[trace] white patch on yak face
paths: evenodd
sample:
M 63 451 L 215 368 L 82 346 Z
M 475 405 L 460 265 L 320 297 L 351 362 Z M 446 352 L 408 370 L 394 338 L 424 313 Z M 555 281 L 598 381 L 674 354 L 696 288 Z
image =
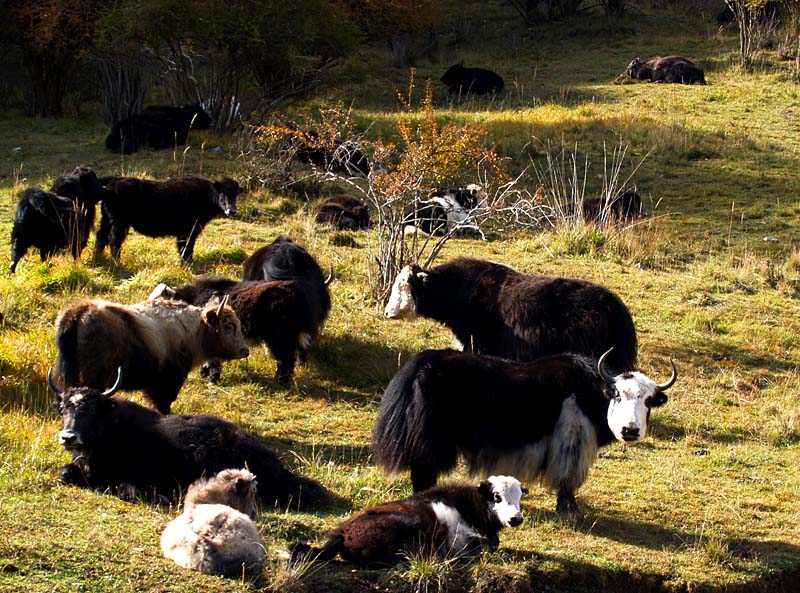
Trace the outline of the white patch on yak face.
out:
M 492 476 L 487 479 L 492 485 L 494 499 L 492 503 L 492 508 L 503 526 L 508 527 L 514 527 L 519 525 L 523 522 L 523 518 L 520 508 L 520 502 L 525 493 L 520 483 L 516 478 L 508 476 Z
M 385 308 L 385 316 L 391 319 L 404 319 L 411 320 L 417 317 L 414 298 L 412 293 L 411 278 L 413 272 L 411 266 L 405 266 L 398 274 L 393 285 L 390 297 Z
M 615 376 L 614 381 L 616 396 L 610 402 L 607 413 L 608 424 L 616 439 L 627 442 L 636 442 L 645 438 L 647 430 L 648 412 L 647 401 L 658 392 L 657 384 L 642 373 L 636 372 L 630 372 Z

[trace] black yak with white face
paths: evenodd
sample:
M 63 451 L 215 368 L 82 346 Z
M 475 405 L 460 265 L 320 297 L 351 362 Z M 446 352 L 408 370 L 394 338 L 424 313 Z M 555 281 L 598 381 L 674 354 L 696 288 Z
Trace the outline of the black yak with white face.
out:
M 260 478 L 258 497 L 263 505 L 300 509 L 333 502 L 336 498 L 317 482 L 294 474 L 285 467 L 274 452 L 254 436 L 219 418 L 207 415 L 164 415 L 130 401 L 111 397 L 124 379 L 120 370 L 116 384 L 104 392 L 90 387 L 71 387 L 62 391 L 48 378 L 50 386 L 57 396 L 56 409 L 63 421 L 58 441 L 72 454 L 72 461 L 62 467 L 59 476 L 60 483 L 106 491 L 130 501 L 139 496 L 154 500 L 177 500 L 194 481 L 229 468 L 246 467 Z
M 101 188 L 97 177 L 90 167 L 78 166 L 71 173 L 57 178 L 49 192 L 38 188 L 30 188 L 21 195 L 18 201 L 11 237 L 11 259 L 10 272 L 14 273 L 18 263 L 30 247 L 38 247 L 41 260 L 45 261 L 58 251 L 66 249 L 77 260 L 85 247 L 94 224 L 96 204 L 101 198 Z
M 177 249 L 184 263 L 192 259 L 195 241 L 209 222 L 216 218 L 234 216 L 237 211 L 237 198 L 244 191 L 234 179 L 226 178 L 214 181 L 198 176 L 192 176 L 160 181 L 152 181 L 134 178 L 115 177 L 102 179 L 105 185 L 100 228 L 97 233 L 95 248 L 96 255 L 101 254 L 106 245 L 110 245 L 111 255 L 115 261 L 119 260 L 122 244 L 131 228 L 144 235 L 151 237 L 175 236 L 177 240 Z
M 164 105 L 147 107 L 141 112 L 114 123 L 105 141 L 106 147 L 113 151 L 129 154 L 137 151 L 141 148 L 162 149 L 186 144 L 191 129 L 209 129 L 213 121 L 198 102 L 181 107 Z
M 316 223 L 329 225 L 341 230 L 368 230 L 370 222 L 369 211 L 366 203 L 352 195 L 338 194 L 329 197 L 314 208 L 315 218 Z
M 578 279 L 525 275 L 505 266 L 483 260 L 460 258 L 425 271 L 417 265 L 406 266 L 398 273 L 384 314 L 391 319 L 413 319 L 420 316 L 436 320 L 447 326 L 467 351 L 521 361 L 532 360 L 546 355 L 564 352 L 582 353 L 597 358 L 609 348 L 615 348 L 609 359 L 610 366 L 617 371 L 635 369 L 637 350 L 636 331 L 629 311 L 619 298 L 605 287 Z
M 688 59 L 677 56 L 668 56 L 666 57 L 656 57 L 643 61 L 636 57 L 626 69 L 624 74 L 633 79 L 662 83 L 695 84 L 706 85 L 703 71 Z
M 672 385 L 678 375 L 673 362 L 673 377 L 661 386 L 639 372 L 625 372 L 612 377 L 604 367 L 606 352 L 597 363 L 587 357 L 573 354 L 559 354 L 528 362 L 509 361 L 455 350 L 427 350 L 411 359 L 393 378 L 385 391 L 373 436 L 373 455 L 376 463 L 390 474 L 410 470 L 414 491 L 424 490 L 437 482 L 439 475 L 454 469 L 461 454 L 472 475 L 512 474 L 525 481 L 538 479 L 557 492 L 557 510 L 561 513 L 576 513 L 575 491 L 582 485 L 599 448 L 614 441 L 635 442 L 645 438 L 650 409 L 668 401 L 664 391 Z
M 123 369 L 124 379 L 119 388 L 142 391 L 161 413 L 168 413 L 190 371 L 205 362 L 214 358 L 237 359 L 250 355 L 238 318 L 224 297 L 199 307 L 164 300 L 150 301 L 128 306 L 101 300 L 83 300 L 75 302 L 61 311 L 56 321 L 56 342 L 59 352 L 57 368 L 64 384 L 68 386 L 84 386 L 103 389 L 112 383 L 119 367 Z
M 376 566 L 396 565 L 406 560 L 409 554 L 418 551 L 435 551 L 440 558 L 476 558 L 484 551 L 495 551 L 499 546 L 498 532 L 505 527 L 516 527 L 523 522 L 519 500 L 528 493 L 514 477 L 492 476 L 476 486 L 456 483 L 438 486 L 415 494 L 408 498 L 371 507 L 345 521 L 329 533 L 327 542 L 320 548 L 312 548 L 304 544 L 294 544 L 292 551 L 293 560 L 302 557 L 326 562 L 340 554 L 345 560 L 359 565 Z
M 317 316 L 312 307 L 312 296 L 305 285 L 298 281 L 248 281 L 240 282 L 223 277 L 201 276 L 189 284 L 173 289 L 163 284 L 158 285 L 151 294 L 150 298 L 166 297 L 200 306 L 223 295 L 227 295 L 231 306 L 241 322 L 243 335 L 252 341 L 265 343 L 277 363 L 276 381 L 284 386 L 292 381 L 296 361 L 304 354 L 318 330 Z M 209 377 L 212 382 L 218 381 L 221 372 L 218 360 L 209 364 Z
M 464 68 L 463 62 L 450 67 L 440 79 L 448 88 L 448 93 L 461 95 L 470 94 L 475 94 L 482 95 L 490 93 L 499 93 L 503 91 L 504 87 L 504 81 L 498 74 L 490 70 L 479 68 Z
M 180 566 L 209 574 L 232 576 L 239 576 L 243 573 L 255 573 L 263 567 L 266 559 L 266 548 L 253 521 L 256 517 L 256 476 L 246 469 L 229 469 L 220 472 L 210 479 L 202 478 L 191 484 L 185 496 L 183 513 L 169 523 L 161 535 L 161 549 L 164 556 L 171 559 Z

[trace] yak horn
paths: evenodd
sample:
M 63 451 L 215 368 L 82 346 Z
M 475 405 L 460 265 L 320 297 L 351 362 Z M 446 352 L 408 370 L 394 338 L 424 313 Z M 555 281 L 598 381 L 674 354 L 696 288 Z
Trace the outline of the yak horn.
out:
M 216 312 L 218 317 L 220 316 L 225 305 L 228 303 L 229 295 L 225 294 L 223 297 Z
M 672 358 L 670 358 L 670 362 L 672 367 L 672 376 L 665 383 L 661 384 L 657 384 L 658 391 L 663 391 L 671 387 L 675 382 L 677 378 L 677 369 L 675 364 Z
M 334 266 L 330 265 L 330 271 L 328 276 L 324 281 L 324 285 L 328 286 L 329 285 L 331 284 L 334 279 L 334 272 L 333 267 Z
M 122 368 L 123 367 L 119 366 L 117 372 L 117 377 L 115 382 L 112 387 L 102 393 L 101 396 L 103 398 L 109 398 L 119 389 L 122 377 Z
M 52 377 L 52 367 L 49 367 L 47 374 L 47 380 L 51 390 L 58 396 L 61 397 L 63 393 L 56 385 Z
M 605 368 L 605 361 L 608 355 L 613 351 L 613 347 L 602 354 L 598 361 L 598 371 L 601 377 L 605 380 L 613 383 L 614 377 L 607 372 Z

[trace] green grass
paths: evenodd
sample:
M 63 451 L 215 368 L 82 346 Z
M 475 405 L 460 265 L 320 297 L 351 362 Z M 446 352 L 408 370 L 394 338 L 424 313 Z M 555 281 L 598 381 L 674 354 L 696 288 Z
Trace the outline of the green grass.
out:
M 245 254 L 287 232 L 336 273 L 331 315 L 291 389 L 283 390 L 273 380 L 275 361 L 258 346 L 245 361 L 225 364 L 222 384 L 211 387 L 193 373 L 173 408 L 176 413 L 211 413 L 234 421 L 271 443 L 291 467 L 320 480 L 350 501 L 354 510 L 409 494 L 408 479 L 389 480 L 370 463 L 370 433 L 383 389 L 400 364 L 422 348 L 450 346 L 450 332 L 424 319 L 411 324 L 388 321 L 368 298 L 369 237 L 357 236 L 357 248 L 335 247 L 337 233 L 313 225 L 306 204 L 289 195 L 256 192 L 242 197 L 239 219 L 213 221 L 198 241 L 192 268 L 180 267 L 173 241 L 129 236 L 118 267 L 106 258 L 93 262 L 91 243 L 78 264 L 63 255 L 44 265 L 30 252 L 13 276 L 0 276 L 0 451 L 0 589 L 4 591 L 316 591 L 436 591 L 442 575 L 449 590 L 473 590 L 503 578 L 526 578 L 536 589 L 580 591 L 789 591 L 800 578 L 800 340 L 800 218 L 797 156 L 800 145 L 800 88 L 790 81 L 789 66 L 766 52 L 756 73 L 746 74 L 733 67 L 736 40 L 696 18 L 662 12 L 629 15 L 614 36 L 592 17 L 526 31 L 500 3 L 467 2 L 461 11 L 444 11 L 437 48 L 419 60 L 417 78 L 437 77 L 452 62 L 492 67 L 504 75 L 510 90 L 504 99 L 456 104 L 434 85 L 440 117 L 483 127 L 515 171 L 541 161 L 547 146 L 564 146 L 590 158 L 589 194 L 601 187 L 603 146 L 627 145 L 630 168 L 644 160 L 634 179 L 654 216 L 631 228 L 510 234 L 488 243 L 455 239 L 442 256 L 470 255 L 507 263 L 524 272 L 582 277 L 609 286 L 630 306 L 640 336 L 640 368 L 659 381 L 668 375 L 668 357 L 676 359 L 680 375 L 667 404 L 652 414 L 652 434 L 640 446 L 604 448 L 577 500 L 585 512 L 573 525 L 555 517 L 555 495 L 535 486 L 524 503 L 525 525 L 501 534 L 501 551 L 472 566 L 451 568 L 417 562 L 403 571 L 355 571 L 339 562 L 310 570 L 287 566 L 278 553 L 297 538 L 315 541 L 351 511 L 340 507 L 319 515 L 263 511 L 258 520 L 272 564 L 261 578 L 244 582 L 207 577 L 178 569 L 159 556 L 159 533 L 178 510 L 124 503 L 107 495 L 58 486 L 55 477 L 68 456 L 57 444 L 58 426 L 44 378 L 55 357 L 54 322 L 59 309 L 80 295 L 131 303 L 142 300 L 158 282 L 181 283 L 202 272 L 238 277 Z M 104 127 L 91 115 L 49 122 L 10 113 L 0 115 L 0 244 L 8 245 L 17 192 L 86 162 L 103 174 L 125 173 L 158 177 L 185 173 L 236 174 L 242 170 L 233 140 L 198 133 L 187 151 L 145 152 L 120 159 L 103 149 Z M 407 85 L 407 70 L 386 66 L 388 56 L 372 47 L 340 68 L 336 85 L 304 107 L 350 103 L 369 138 L 394 139 L 394 123 L 402 116 L 393 94 Z M 632 57 L 676 53 L 695 58 L 707 69 L 708 87 L 614 83 Z M 467 24 L 481 40 L 474 44 L 458 30 Z M 0 272 L 8 270 L 8 252 L 0 254 Z M 207 151 L 220 143 L 222 154 Z

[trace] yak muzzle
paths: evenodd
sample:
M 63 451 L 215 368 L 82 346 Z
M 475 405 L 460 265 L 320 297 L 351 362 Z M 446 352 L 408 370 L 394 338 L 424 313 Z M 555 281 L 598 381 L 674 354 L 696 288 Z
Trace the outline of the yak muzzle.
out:
M 59 443 L 67 449 L 78 448 L 82 443 L 79 435 L 75 432 L 66 430 L 62 430 L 59 434 Z

